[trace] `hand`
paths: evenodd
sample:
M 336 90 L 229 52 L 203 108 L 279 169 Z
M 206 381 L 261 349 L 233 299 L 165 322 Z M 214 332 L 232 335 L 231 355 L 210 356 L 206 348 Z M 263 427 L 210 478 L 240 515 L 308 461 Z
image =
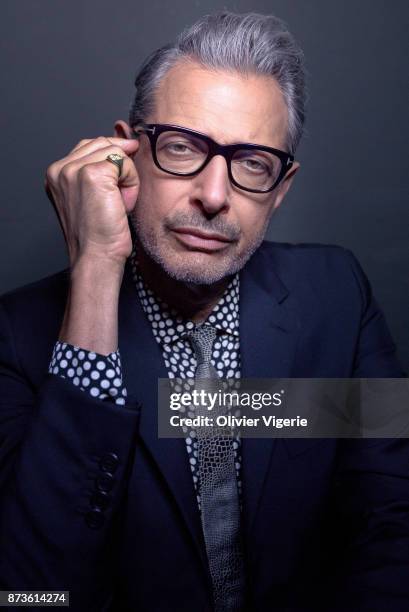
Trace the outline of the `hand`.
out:
M 100 137 L 92 140 L 83 140 L 64 158 L 51 164 L 47 170 L 45 185 L 47 193 L 57 213 L 66 241 L 72 268 L 78 260 L 108 261 L 123 266 L 132 249 L 132 243 L 127 217 L 134 207 L 137 199 L 139 187 L 139 178 L 131 157 L 136 153 L 139 147 L 139 140 Z M 113 152 L 124 157 L 121 177 L 118 179 L 119 168 L 105 158 Z

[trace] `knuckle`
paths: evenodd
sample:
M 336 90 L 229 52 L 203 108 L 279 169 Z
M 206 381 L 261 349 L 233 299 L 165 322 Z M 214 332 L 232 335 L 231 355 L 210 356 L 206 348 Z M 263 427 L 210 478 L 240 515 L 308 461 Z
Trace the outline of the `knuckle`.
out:
M 88 181 L 92 182 L 91 181 L 95 180 L 95 179 L 97 172 L 95 166 L 91 164 L 86 164 L 80 168 L 79 173 L 81 180 Z
M 75 167 L 74 163 L 68 163 L 64 165 L 59 174 L 60 180 L 66 183 L 67 183 L 71 182 L 75 173 Z
M 58 166 L 56 161 L 49 166 L 48 167 L 46 171 L 46 181 L 50 183 L 55 183 L 58 175 Z

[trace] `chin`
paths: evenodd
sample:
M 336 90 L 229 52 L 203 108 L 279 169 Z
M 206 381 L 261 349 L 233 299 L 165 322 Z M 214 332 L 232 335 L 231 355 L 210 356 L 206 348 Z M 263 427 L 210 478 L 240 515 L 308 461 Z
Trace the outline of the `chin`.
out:
M 200 285 L 213 285 L 233 275 L 241 270 L 261 243 L 263 236 L 259 235 L 250 243 L 243 248 L 236 244 L 225 251 L 209 253 L 202 251 L 196 251 L 184 249 L 180 250 L 179 246 L 168 242 L 164 236 L 160 238 L 152 232 L 142 232 L 139 225 L 138 238 L 143 249 L 150 259 L 154 262 L 171 278 L 179 282 Z
M 198 253 L 192 253 L 183 256 L 169 257 L 169 254 L 154 259 L 164 270 L 170 277 L 178 281 L 191 284 L 212 285 L 237 272 L 237 267 L 234 262 L 230 257 L 217 259 L 214 254 Z

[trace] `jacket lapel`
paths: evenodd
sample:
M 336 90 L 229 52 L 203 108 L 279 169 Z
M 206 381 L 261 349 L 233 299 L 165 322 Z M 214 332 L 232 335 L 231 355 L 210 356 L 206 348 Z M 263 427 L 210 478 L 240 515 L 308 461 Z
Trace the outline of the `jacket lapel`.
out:
M 139 435 L 165 479 L 171 495 L 174 497 L 186 524 L 196 544 L 204 564 L 207 565 L 200 519 L 191 471 L 188 461 L 185 439 L 172 439 L 158 438 L 158 401 L 157 397 L 158 379 L 168 377 L 160 347 L 154 338 L 150 324 L 143 311 L 132 276 L 129 262 L 126 267 L 120 295 L 119 312 L 119 343 L 124 380 L 130 401 L 138 402 L 141 406 Z
M 274 257 L 262 246 L 242 271 L 240 287 L 240 326 L 241 372 L 242 378 L 291 378 L 300 326 L 297 304 L 274 270 Z M 243 523 L 246 542 L 251 543 L 250 534 L 254 521 L 269 463 L 276 440 L 272 438 L 243 438 L 242 443 L 243 516 Z
M 141 403 L 140 436 L 163 475 L 197 547 L 204 566 L 207 570 L 207 562 L 202 531 L 193 482 L 184 439 L 158 439 L 158 417 L 157 398 L 158 378 L 168 378 L 160 348 L 153 336 L 150 325 L 141 307 L 128 262 L 122 284 L 119 308 L 119 343 L 125 384 L 130 398 Z M 274 260 L 270 252 L 262 246 L 242 271 L 240 285 L 240 322 L 241 378 L 290 378 L 300 325 L 297 304 L 274 270 Z M 242 439 L 243 520 L 246 541 L 251 543 L 250 532 L 255 518 L 275 439 Z

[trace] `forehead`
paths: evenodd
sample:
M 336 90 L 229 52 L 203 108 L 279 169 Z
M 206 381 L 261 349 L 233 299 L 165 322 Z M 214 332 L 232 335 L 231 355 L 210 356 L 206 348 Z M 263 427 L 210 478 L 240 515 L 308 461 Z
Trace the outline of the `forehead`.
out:
M 287 128 L 287 109 L 279 86 L 272 77 L 251 74 L 246 76 L 233 72 L 207 69 L 196 63 L 184 61 L 177 64 L 169 70 L 159 85 L 155 98 L 155 109 L 147 122 L 175 124 L 197 130 L 207 134 L 222 144 L 238 142 L 250 142 L 280 148 L 285 147 Z

